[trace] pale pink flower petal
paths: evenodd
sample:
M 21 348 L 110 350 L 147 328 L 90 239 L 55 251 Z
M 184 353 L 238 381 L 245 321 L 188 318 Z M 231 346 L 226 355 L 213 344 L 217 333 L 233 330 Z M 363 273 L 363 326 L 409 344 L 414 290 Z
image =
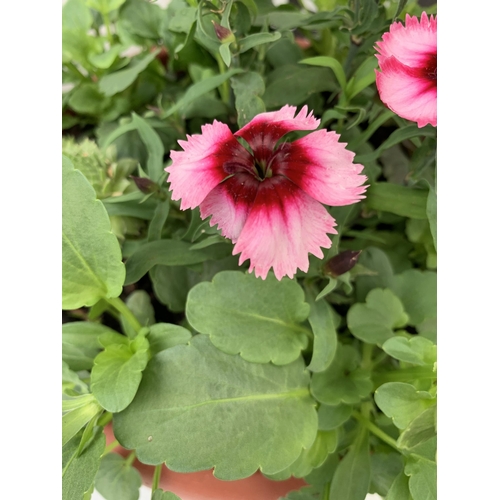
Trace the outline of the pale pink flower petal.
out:
M 187 136 L 188 141 L 178 141 L 184 151 L 171 151 L 172 165 L 165 169 L 169 174 L 168 180 L 171 186 L 173 200 L 182 200 L 180 209 L 194 208 L 198 206 L 215 186 L 232 174 L 238 171 L 251 171 L 253 167 L 253 159 L 249 152 L 242 146 L 238 142 L 226 124 L 214 121 L 215 123 L 202 126 L 202 135 Z
M 437 19 L 433 16 L 428 17 L 424 11 L 420 19 L 407 15 L 405 27 L 400 22 L 392 23 L 389 31 L 382 36 L 382 40 L 375 45 L 381 72 L 376 72 L 376 83 L 382 101 L 393 111 L 400 116 L 409 120 L 416 121 L 418 126 L 422 127 L 428 124 L 437 125 Z
M 245 260 L 250 259 L 250 271 L 255 270 L 255 276 L 265 279 L 272 266 L 278 281 L 286 275 L 292 278 L 298 268 L 306 272 L 309 266 L 308 252 L 320 258 L 324 257 L 320 247 L 328 248 L 332 245 L 327 233 L 336 234 L 334 227 L 336 223 L 323 206 L 283 176 L 275 176 L 261 183 L 246 222 L 234 248 L 233 254 L 242 253 L 239 260 L 240 266 Z
M 200 212 L 203 219 L 211 215 L 210 226 L 217 225 L 224 237 L 231 239 L 234 243 L 239 236 L 247 218 L 248 213 L 255 199 L 260 182 L 253 176 L 246 173 L 237 173 L 214 188 L 203 201 L 200 206 Z
M 256 160 L 261 161 L 265 160 L 273 150 L 279 139 L 289 132 L 297 130 L 313 130 L 318 127 L 320 120 L 314 118 L 312 111 L 308 114 L 308 109 L 305 105 L 298 114 L 294 117 L 297 107 L 286 105 L 278 111 L 262 113 L 253 118 L 248 124 L 235 133 L 235 135 L 243 138 L 249 145 L 254 153 Z
M 430 123 L 433 127 L 437 125 L 437 87 L 433 82 L 421 77 L 418 69 L 410 68 L 402 64 L 394 58 L 389 58 L 380 64 L 382 72 L 376 72 L 376 82 L 381 100 L 393 111 L 400 116 L 409 120 L 417 122 L 418 127 L 422 127 Z
M 363 165 L 353 164 L 354 153 L 345 148 L 346 143 L 339 143 L 339 135 L 332 131 L 328 132 L 322 129 L 293 142 L 283 144 L 279 147 L 271 165 L 273 173 L 284 175 L 312 197 L 322 203 L 333 206 L 340 206 L 352 204 L 364 198 L 363 194 L 368 187 L 362 185 L 368 177 L 359 174 L 363 169 Z

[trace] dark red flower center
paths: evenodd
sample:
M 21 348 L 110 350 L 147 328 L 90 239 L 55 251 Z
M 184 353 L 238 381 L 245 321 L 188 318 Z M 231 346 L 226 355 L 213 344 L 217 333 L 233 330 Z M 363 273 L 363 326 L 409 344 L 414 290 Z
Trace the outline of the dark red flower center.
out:
M 437 81 L 437 53 L 433 54 L 430 53 L 421 69 L 421 77 L 433 82 Z

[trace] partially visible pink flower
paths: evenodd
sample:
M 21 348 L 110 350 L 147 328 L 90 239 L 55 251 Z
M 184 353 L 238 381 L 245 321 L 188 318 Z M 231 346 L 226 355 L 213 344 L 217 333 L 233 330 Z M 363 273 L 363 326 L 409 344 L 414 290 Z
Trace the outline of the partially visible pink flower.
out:
M 256 276 L 265 279 L 272 266 L 278 280 L 285 276 L 293 277 L 298 268 L 307 272 L 309 252 L 321 259 L 323 254 L 320 248 L 330 248 L 331 241 L 327 234 L 336 234 L 336 223 L 321 203 L 336 206 L 352 204 L 364 198 L 366 176 L 360 175 L 363 165 L 353 164 L 354 153 L 346 150 L 337 133 L 319 130 L 293 142 L 276 143 L 287 133 L 296 130 L 314 130 L 320 123 L 305 106 L 295 117 L 296 107 L 285 106 L 278 111 L 260 114 L 233 135 L 227 125 L 219 122 L 202 126 L 202 134 L 190 136 L 179 143 L 184 151 L 171 151 L 172 164 L 168 169 L 173 201 L 181 199 L 181 209 L 200 207 L 201 218 L 211 217 L 210 225 L 218 225 L 223 235 L 235 243 L 233 254 L 241 253 L 239 264 L 250 258 L 250 271 L 255 270 Z M 251 153 L 237 141 L 236 136 L 242 138 L 250 147 Z
M 429 124 L 437 126 L 437 19 L 431 14 L 430 19 L 424 11 L 419 22 L 418 18 L 406 15 L 406 26 L 397 21 L 390 26 L 390 31 L 385 33 L 382 37 L 382 41 L 376 43 L 375 49 L 380 53 L 376 55 L 380 66 L 380 72 L 376 71 L 376 84 L 382 101 L 393 111 L 400 116 L 409 120 L 417 122 L 418 128 Z

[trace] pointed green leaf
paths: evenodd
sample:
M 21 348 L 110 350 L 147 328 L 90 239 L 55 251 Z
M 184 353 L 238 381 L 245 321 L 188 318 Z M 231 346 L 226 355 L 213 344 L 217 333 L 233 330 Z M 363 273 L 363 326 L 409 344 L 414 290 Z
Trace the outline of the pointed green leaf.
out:
M 437 348 L 434 343 L 427 339 L 422 337 L 414 337 L 410 339 L 403 337 L 393 337 L 385 342 L 382 347 L 385 352 L 394 358 L 405 362 L 420 365 L 433 365 L 436 361 Z
M 371 487 L 370 491 L 375 490 L 375 492 L 384 497 L 387 495 L 388 491 L 395 479 L 403 470 L 403 462 L 401 454 L 396 452 L 385 453 L 379 452 L 373 452 L 370 457 L 371 461 Z
M 344 70 L 340 62 L 332 57 L 322 56 L 317 56 L 315 57 L 307 58 L 300 61 L 299 60 L 300 64 L 305 64 L 309 65 L 325 67 L 329 67 L 334 73 L 339 83 L 341 88 L 345 91 L 347 82 Z
M 62 444 L 63 446 L 71 440 L 80 430 L 86 424 L 96 415 L 102 411 L 102 407 L 97 403 L 92 395 L 87 395 L 92 398 L 85 404 L 66 413 L 62 418 Z
M 110 12 L 119 8 L 126 0 L 86 0 L 87 6 L 96 10 L 102 14 L 106 14 Z
M 92 25 L 93 19 L 91 12 L 85 4 L 85 0 L 69 0 L 62 6 L 62 27 L 72 30 L 77 30 L 81 29 L 86 31 L 90 29 Z
M 142 378 L 142 372 L 148 363 L 149 355 L 149 344 L 146 338 L 138 336 L 134 341 L 128 341 L 128 344 L 112 344 L 96 357 L 91 376 L 91 389 L 97 400 L 105 409 L 111 412 L 118 412 L 127 407 L 134 398 Z
M 286 279 L 279 281 L 271 275 L 265 280 L 261 280 L 252 275 L 234 271 L 224 271 L 217 274 L 210 283 L 204 282 L 193 287 L 189 293 L 186 306 L 186 316 L 192 327 L 201 333 L 209 335 L 212 342 L 217 348 L 229 354 L 240 354 L 245 360 L 257 363 L 266 363 L 270 361 L 279 365 L 290 363 L 299 357 L 301 352 L 308 344 L 307 331 L 299 324 L 307 318 L 310 308 L 304 300 L 304 292 L 296 282 Z
M 207 260 L 221 258 L 230 255 L 231 251 L 231 247 L 226 244 L 217 244 L 203 249 L 193 250 L 189 250 L 192 244 L 185 241 L 166 239 L 153 241 L 140 246 L 128 259 L 126 263 L 126 275 L 125 284 L 131 284 L 136 282 L 150 270 L 154 265 L 173 266 L 183 266 L 200 263 Z
M 153 493 L 151 500 L 181 500 L 178 496 L 173 493 L 168 491 L 164 491 L 160 489 L 156 489 Z
M 437 407 L 435 404 L 429 408 L 412 420 L 408 426 L 403 432 L 398 439 L 398 446 L 402 449 L 411 449 L 419 445 L 436 436 L 436 429 Z
M 418 390 L 410 384 L 397 382 L 392 382 L 381 385 L 375 392 L 374 398 L 376 403 L 385 414 L 393 420 L 394 425 L 400 429 L 405 429 L 410 423 L 415 418 L 430 406 L 435 405 L 435 399 L 427 392 Z
M 313 374 L 311 386 L 311 391 L 314 397 L 322 403 L 334 406 L 341 403 L 354 404 L 360 401 L 370 393 L 372 386 L 369 372 L 358 368 L 360 360 L 358 352 L 352 346 L 339 344 L 333 361 L 325 371 Z
M 249 35 L 243 39 L 239 40 L 239 52 L 243 53 L 257 46 L 268 43 L 274 42 L 281 38 L 281 32 L 274 32 L 272 33 L 258 33 Z
M 309 294 L 307 300 L 310 307 L 310 314 L 308 320 L 311 326 L 314 336 L 313 354 L 308 369 L 313 372 L 319 372 L 325 370 L 331 363 L 334 358 L 337 345 L 337 337 L 334 316 L 331 306 L 324 300 L 317 301 Z
M 434 247 L 437 249 L 437 197 L 435 189 L 431 185 L 429 191 L 427 201 L 426 210 L 432 236 L 433 236 Z
M 154 309 L 151 303 L 151 299 L 148 293 L 143 290 L 135 290 L 126 298 L 126 304 L 136 318 L 142 326 L 149 326 L 155 324 L 155 316 Z M 127 337 L 133 338 L 137 335 L 134 329 L 122 315 L 121 320 L 122 328 Z
M 369 490 L 371 472 L 368 435 L 367 431 L 361 431 L 347 454 L 341 461 L 334 474 L 330 489 L 330 497 L 345 500 L 365 500 L 367 494 Z
M 95 489 L 107 500 L 139 500 L 139 489 L 142 484 L 142 479 L 139 471 L 126 462 L 122 456 L 115 453 L 110 453 L 102 458 L 100 466 L 95 479 Z
M 144 71 L 155 58 L 159 51 L 157 50 L 139 59 L 138 57 L 129 67 L 104 75 L 99 81 L 99 90 L 106 96 L 112 96 L 126 89 L 136 80 L 140 73 Z
M 370 291 L 366 298 L 366 304 L 355 303 L 349 310 L 347 316 L 347 320 L 348 328 L 354 336 L 367 343 L 380 345 L 393 336 L 394 334 L 393 330 L 404 326 L 407 322 L 408 318 L 399 299 L 388 289 L 383 290 L 378 288 Z
M 85 493 L 91 488 L 98 469 L 101 457 L 105 447 L 105 439 L 104 435 L 101 431 L 91 442 L 89 446 L 78 456 L 78 450 L 80 442 L 80 435 L 76 436 L 63 447 L 62 456 L 62 500 L 76 500 L 83 499 Z
M 274 474 L 288 466 L 314 441 L 317 430 L 317 415 L 308 388 L 309 377 L 301 359 L 284 366 L 248 363 L 239 356 L 228 355 L 216 349 L 205 335 L 196 335 L 187 346 L 180 345 L 158 353 L 149 364 L 136 397 L 126 410 L 114 416 L 114 432 L 121 445 L 135 450 L 140 461 L 151 464 L 166 462 L 167 467 L 178 472 L 189 472 L 209 469 L 215 467 L 214 474 L 219 479 L 234 480 L 250 476 L 258 469 L 267 474 Z
M 62 181 L 63 201 L 62 206 L 63 224 L 62 233 L 63 239 L 62 258 L 63 262 L 62 277 L 62 309 L 74 309 L 84 306 L 92 306 L 102 298 L 113 298 L 120 295 L 125 275 L 125 269 L 121 259 L 121 250 L 116 237 L 111 233 L 109 218 L 102 203 L 96 199 L 95 191 L 82 173 L 74 169 L 71 161 L 63 156 L 63 168 Z

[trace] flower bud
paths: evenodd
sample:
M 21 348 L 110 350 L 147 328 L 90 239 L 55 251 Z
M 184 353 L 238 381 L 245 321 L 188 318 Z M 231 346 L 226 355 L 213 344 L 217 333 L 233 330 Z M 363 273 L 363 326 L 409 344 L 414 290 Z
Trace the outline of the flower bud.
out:
M 326 262 L 324 266 L 324 270 L 325 274 L 331 276 L 335 278 L 349 271 L 354 267 L 358 260 L 361 250 L 357 251 L 347 250 L 340 253 L 332 258 Z
M 133 176 L 129 176 L 133 179 L 136 185 L 139 189 L 142 192 L 146 194 L 154 193 L 159 191 L 159 188 L 157 184 L 149 179 Z
M 233 33 L 229 29 L 224 27 L 217 23 L 212 20 L 214 27 L 216 35 L 221 42 L 224 43 L 231 43 L 235 41 L 235 37 Z

